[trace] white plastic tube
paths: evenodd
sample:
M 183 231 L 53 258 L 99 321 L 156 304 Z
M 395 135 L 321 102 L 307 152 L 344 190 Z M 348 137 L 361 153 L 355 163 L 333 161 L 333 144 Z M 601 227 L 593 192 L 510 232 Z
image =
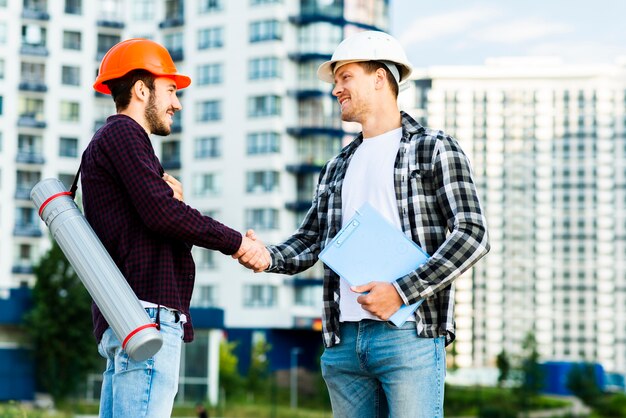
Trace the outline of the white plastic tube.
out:
M 134 360 L 141 361 L 151 357 L 159 351 L 163 342 L 160 333 L 145 311 L 137 297 L 101 242 L 72 198 L 58 179 L 49 178 L 41 181 L 34 186 L 31 192 L 31 198 L 39 212 L 40 216 L 49 228 L 53 236 L 89 293 L 127 352 Z

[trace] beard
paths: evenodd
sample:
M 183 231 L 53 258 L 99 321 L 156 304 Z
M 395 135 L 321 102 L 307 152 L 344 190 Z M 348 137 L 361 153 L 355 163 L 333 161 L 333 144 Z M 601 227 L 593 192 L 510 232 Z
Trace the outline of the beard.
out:
M 151 133 L 161 136 L 166 136 L 170 134 L 171 130 L 169 124 L 159 117 L 159 112 L 157 108 L 154 94 L 153 92 L 150 96 L 148 104 L 145 110 L 145 118 Z

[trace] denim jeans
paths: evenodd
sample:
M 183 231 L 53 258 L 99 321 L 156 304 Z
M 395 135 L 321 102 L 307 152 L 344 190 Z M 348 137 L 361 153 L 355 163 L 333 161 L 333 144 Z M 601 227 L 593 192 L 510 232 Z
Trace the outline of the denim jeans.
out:
M 400 328 L 389 322 L 368 320 L 358 322 L 345 322 L 340 325 L 341 343 L 325 350 L 321 358 L 321 367 L 323 376 L 329 391 L 333 412 L 335 418 L 380 418 L 388 416 L 394 418 L 443 418 L 443 405 L 445 370 L 445 338 L 418 338 L 414 322 L 407 322 Z
M 154 356 L 144 361 L 138 362 L 129 357 L 110 327 L 106 330 L 98 347 L 99 352 L 107 361 L 106 369 L 103 374 L 103 378 L 100 403 L 100 418 L 132 418 L 148 417 L 153 418 L 170 417 L 174 400 L 178 387 L 180 360 L 183 333 L 182 324 L 176 321 L 174 314 L 165 308 L 161 308 L 160 316 L 161 332 L 163 339 L 163 346 Z M 155 320 L 157 308 L 146 308 L 148 315 Z

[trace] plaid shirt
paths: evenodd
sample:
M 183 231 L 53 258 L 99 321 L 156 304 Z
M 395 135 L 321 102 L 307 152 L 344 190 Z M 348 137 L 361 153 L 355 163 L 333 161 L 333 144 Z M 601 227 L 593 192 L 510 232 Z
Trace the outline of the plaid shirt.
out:
M 131 118 L 124 115 L 115 115 L 108 118 L 106 123 L 94 136 L 83 155 L 81 169 L 84 212 L 87 219 L 139 299 L 177 309 L 186 315 L 188 320 L 184 328 L 184 341 L 193 340 L 193 331 L 189 309 L 190 300 L 194 284 L 195 268 L 191 253 L 192 245 L 218 250 L 225 254 L 232 254 L 238 250 L 242 240 L 241 234 L 210 218 L 174 198 L 172 190 L 162 178 L 164 172 L 145 130 Z M 98 342 L 108 325 L 95 303 L 92 308 L 94 324 L 94 333 Z
M 422 337 L 446 336 L 447 343 L 454 341 L 454 280 L 488 252 L 489 246 L 485 220 L 474 185 L 470 163 L 455 139 L 439 131 L 424 128 L 407 114 L 402 111 L 402 137 L 394 166 L 395 192 L 403 232 L 432 256 L 427 263 L 393 283 L 406 304 L 413 304 L 423 297 L 425 301 L 416 312 L 417 333 Z M 299 229 L 287 240 L 281 244 L 268 247 L 273 258 L 269 271 L 287 274 L 296 274 L 310 267 L 317 261 L 319 253 L 342 228 L 342 186 L 347 168 L 356 149 L 364 141 L 361 134 L 323 167 L 312 204 Z M 328 267 L 324 265 L 323 318 L 323 335 L 325 346 L 330 347 L 340 342 L 339 327 L 339 277 Z

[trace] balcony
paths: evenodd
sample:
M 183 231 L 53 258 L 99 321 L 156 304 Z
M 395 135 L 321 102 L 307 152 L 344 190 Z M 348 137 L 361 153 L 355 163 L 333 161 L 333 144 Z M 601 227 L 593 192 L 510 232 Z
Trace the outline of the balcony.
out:
M 46 46 L 41 44 L 37 45 L 31 44 L 22 44 L 20 50 L 20 54 L 25 55 L 37 56 L 41 57 L 45 57 L 49 55 L 49 53 Z
M 185 60 L 184 59 L 184 49 L 180 48 L 176 48 L 178 49 L 170 49 L 169 52 L 171 57 L 173 61 L 177 62 Z
M 15 226 L 13 232 L 13 236 L 26 237 L 39 237 L 44 236 L 39 225 L 31 223 L 19 222 Z
M 30 193 L 35 184 L 31 184 L 33 185 L 19 185 L 16 187 L 15 198 L 19 200 L 30 200 Z
M 307 174 L 316 173 L 320 171 L 324 164 L 317 164 L 313 162 L 301 162 L 301 163 L 286 165 L 286 171 L 295 174 Z
M 33 9 L 27 8 L 29 9 L 24 9 L 22 12 L 22 18 L 25 19 L 38 20 L 42 21 L 46 21 L 50 20 L 50 16 L 48 12 L 47 11 L 33 8 Z
M 18 86 L 19 91 L 43 92 L 47 92 L 47 85 L 42 81 L 36 80 L 33 80 L 29 81 L 21 81 Z
M 160 29 L 165 29 L 170 28 L 179 27 L 183 26 L 185 22 L 183 17 L 182 16 L 180 17 L 174 17 L 166 19 L 158 24 Z
M 325 90 L 310 88 L 303 89 L 292 89 L 288 90 L 287 94 L 291 97 L 298 99 L 307 99 L 321 97 L 329 95 L 329 91 Z
M 347 134 L 344 130 L 338 127 L 312 126 L 300 126 L 296 127 L 291 127 L 287 128 L 287 134 L 297 137 L 320 135 L 336 137 L 340 138 Z
M 298 63 L 310 61 L 326 61 L 331 59 L 332 55 L 331 53 L 315 51 L 297 51 L 288 54 L 288 58 Z
M 45 159 L 41 151 L 21 151 L 19 149 L 16 158 L 16 162 L 19 163 L 32 164 L 36 164 L 40 165 L 45 163 Z
M 122 20 L 118 19 L 101 19 L 103 20 L 98 20 L 96 23 L 98 27 L 117 29 L 124 29 L 125 25 L 125 24 Z
M 341 26 L 346 24 L 347 22 L 343 15 L 344 14 L 342 6 L 332 6 L 320 7 L 316 5 L 309 5 L 302 6 L 299 14 L 290 16 L 289 21 L 295 25 L 304 25 L 317 22 L 329 22 L 329 23 Z
M 0 293 L 0 324 L 4 324 L 17 325 L 22 323 L 22 318 L 25 312 L 29 310 L 31 306 L 31 291 L 26 287 L 19 287 L 21 288 L 7 289 L 3 289 Z
M 171 156 L 169 157 L 163 157 L 163 160 L 161 161 L 162 167 L 166 170 L 176 170 L 181 169 L 182 165 L 181 160 L 179 156 Z
M 46 121 L 40 120 L 43 116 L 41 113 L 26 113 L 19 115 L 18 122 L 17 121 L 18 126 L 22 127 L 26 127 L 43 129 L 47 127 Z
M 33 269 L 32 264 L 24 264 L 23 262 L 19 262 L 19 264 L 14 264 L 12 268 L 12 273 L 15 274 L 33 274 Z
M 311 206 L 311 199 L 307 199 L 309 200 L 298 200 L 293 202 L 289 202 L 285 203 L 285 208 L 288 210 L 295 212 L 304 212 L 308 210 Z

